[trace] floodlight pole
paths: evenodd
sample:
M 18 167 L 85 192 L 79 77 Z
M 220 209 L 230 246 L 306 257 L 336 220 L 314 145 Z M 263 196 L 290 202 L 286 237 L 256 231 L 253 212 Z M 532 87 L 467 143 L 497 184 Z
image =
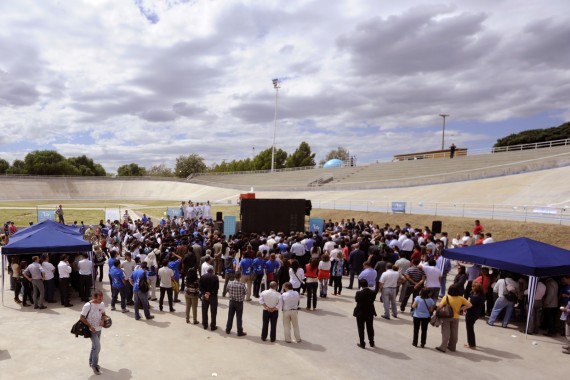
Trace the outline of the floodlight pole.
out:
M 442 143 L 441 150 L 443 150 L 445 149 L 444 144 L 445 136 L 445 132 L 446 118 L 450 116 L 449 114 L 440 114 L 439 116 L 443 118 L 443 122 L 442 139 Z
M 279 79 L 272 79 L 273 85 L 276 91 L 275 100 L 275 112 L 274 121 L 273 142 L 272 150 L 271 169 L 272 174 L 275 170 L 275 150 L 276 134 L 277 123 L 278 101 L 278 91 L 280 87 L 279 83 Z

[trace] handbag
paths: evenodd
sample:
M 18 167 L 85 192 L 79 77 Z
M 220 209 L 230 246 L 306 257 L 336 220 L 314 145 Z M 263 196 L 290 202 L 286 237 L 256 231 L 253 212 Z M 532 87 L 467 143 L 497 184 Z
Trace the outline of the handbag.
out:
M 85 338 L 90 338 L 91 336 L 91 332 L 88 326 L 80 320 L 79 321 L 75 323 L 72 327 L 71 332 L 77 338 L 78 336 L 82 336 Z M 90 307 L 86 317 L 84 318 L 87 318 L 90 312 L 91 306 L 90 304 Z
M 446 295 L 446 305 L 438 309 L 437 308 L 436 315 L 440 318 L 453 318 L 454 314 L 454 313 L 453 309 L 449 303 L 448 298 Z
M 430 324 L 435 327 L 439 327 L 442 323 L 442 321 L 440 317 L 436 314 L 435 314 L 431 317 L 430 322 Z
M 173 292 L 179 292 L 179 285 L 177 281 L 173 279 L 171 279 L 171 283 Z

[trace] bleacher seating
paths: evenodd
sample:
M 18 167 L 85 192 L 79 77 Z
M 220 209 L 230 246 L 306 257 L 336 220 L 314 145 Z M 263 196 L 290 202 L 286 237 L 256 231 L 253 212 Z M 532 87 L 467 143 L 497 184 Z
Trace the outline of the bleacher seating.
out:
M 293 190 L 326 189 L 335 190 L 388 188 L 414 186 L 470 180 L 509 175 L 570 165 L 570 145 L 547 148 L 513 151 L 489 154 L 471 155 L 449 159 L 433 159 L 379 163 L 361 166 L 336 168 L 324 168 L 266 173 L 224 174 L 211 174 L 197 175 L 187 181 L 191 183 L 243 190 Z

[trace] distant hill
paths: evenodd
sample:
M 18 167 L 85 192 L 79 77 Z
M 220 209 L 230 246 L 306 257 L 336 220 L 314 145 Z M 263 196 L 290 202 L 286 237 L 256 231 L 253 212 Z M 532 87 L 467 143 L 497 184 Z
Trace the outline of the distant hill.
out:
M 518 133 L 509 135 L 503 138 L 498 139 L 494 147 L 500 147 L 514 145 L 534 143 L 566 139 L 570 138 L 570 122 L 567 122 L 559 126 L 550 128 L 528 130 Z

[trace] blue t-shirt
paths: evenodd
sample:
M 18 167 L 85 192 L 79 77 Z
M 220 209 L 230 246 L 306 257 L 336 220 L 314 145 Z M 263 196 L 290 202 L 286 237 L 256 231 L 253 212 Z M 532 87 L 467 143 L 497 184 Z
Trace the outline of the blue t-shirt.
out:
M 109 258 L 107 262 L 109 266 L 110 270 L 109 271 L 109 275 L 111 270 L 111 269 L 115 267 L 114 266 L 115 258 L 111 257 L 112 258 Z
M 429 308 L 433 308 L 435 305 L 435 301 L 431 298 L 421 298 L 421 296 L 417 296 L 415 299 L 416 307 L 414 310 L 413 315 L 414 318 L 430 318 L 431 316 L 430 311 L 429 313 Z
M 279 262 L 277 261 L 268 260 L 265 264 L 266 272 L 269 273 L 274 273 L 279 267 Z
M 264 273 L 265 265 L 265 260 L 264 260 L 261 258 L 257 258 L 253 260 L 253 269 L 257 275 L 261 275 L 261 277 Z
M 117 289 L 121 289 L 125 286 L 123 282 L 123 280 L 125 277 L 124 273 L 122 269 L 116 267 L 112 267 L 109 272 L 109 274 L 111 278 L 112 287 Z
M 178 280 L 180 277 L 179 266 L 180 268 L 180 260 L 176 260 L 174 261 L 170 261 L 168 264 L 168 268 L 172 269 L 174 273 L 173 279 Z
M 145 271 L 141 268 L 140 268 L 136 270 L 131 274 L 131 278 L 133 281 L 133 291 L 135 292 L 139 291 L 139 283 L 140 279 Z
M 241 260 L 239 264 L 243 275 L 251 275 L 252 271 L 252 260 L 248 258 L 245 258 Z

